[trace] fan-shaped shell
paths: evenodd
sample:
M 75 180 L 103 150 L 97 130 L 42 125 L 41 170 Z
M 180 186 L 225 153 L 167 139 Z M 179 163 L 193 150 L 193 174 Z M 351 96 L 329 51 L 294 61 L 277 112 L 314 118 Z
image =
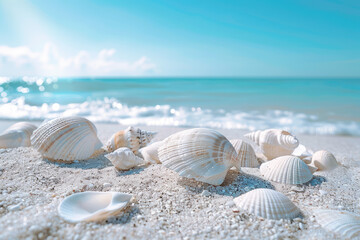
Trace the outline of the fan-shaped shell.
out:
M 254 150 L 250 144 L 240 139 L 234 139 L 229 141 L 231 143 L 238 154 L 238 162 L 240 163 L 240 167 L 247 167 L 254 168 L 259 166 L 259 162 L 258 161 Z
M 176 133 L 163 140 L 163 143 L 158 152 L 160 161 L 167 167 L 179 173 L 180 176 L 189 178 L 193 178 L 199 181 L 215 185 L 219 185 L 223 182 L 229 168 L 236 165 L 237 158 L 237 154 L 231 143 L 221 134 L 214 130 L 203 128 L 195 128 Z
M 129 148 L 136 154 L 138 154 L 138 150 L 141 148 L 146 146 L 155 137 L 156 133 L 157 132 L 145 131 L 131 126 L 126 129 L 113 134 L 109 140 L 106 145 L 107 152 L 111 152 L 121 147 L 125 147 Z
M 295 149 L 291 155 L 298 157 L 302 160 L 307 164 L 311 163 L 311 158 L 313 154 L 313 152 L 312 151 L 307 149 L 304 145 L 300 144 L 299 145 L 296 149 Z
M 97 130 L 93 123 L 86 119 L 81 117 L 61 117 L 46 122 L 40 125 L 40 127 L 34 131 L 31 140 L 33 146 L 41 153 L 43 157 L 54 160 L 70 161 L 77 160 L 82 160 L 87 159 L 94 155 L 98 150 L 99 152 L 102 145 L 97 136 Z
M 348 239 L 360 239 L 360 215 L 345 211 L 340 211 L 332 210 L 321 209 L 315 211 L 315 216 L 318 223 L 325 229 Z
M 248 138 L 256 143 L 260 148 L 262 153 L 267 157 L 268 161 L 280 156 L 289 155 L 296 149 L 299 144 L 299 142 L 296 137 L 292 136 L 289 132 L 283 130 L 275 129 L 268 129 L 268 130 L 252 132 L 245 135 Z
M 126 209 L 132 201 L 132 195 L 124 193 L 116 192 L 89 192 L 76 193 L 64 199 L 61 203 L 58 208 L 58 212 L 60 216 L 67 221 L 74 223 L 84 221 L 88 222 L 91 221 L 99 221 L 104 220 L 111 216 L 115 216 Z
M 251 191 L 240 196 L 234 199 L 236 206 L 240 209 L 250 213 L 264 218 L 273 219 L 292 219 L 296 217 L 300 214 L 299 208 L 292 203 L 291 200 L 281 193 L 270 189 L 260 188 Z
M 138 150 L 140 154 L 144 159 L 147 163 L 157 164 L 161 164 L 160 159 L 159 161 L 158 150 L 161 145 L 162 145 L 162 141 L 158 141 Z
M 143 159 L 138 157 L 128 148 L 123 147 L 125 148 L 120 148 L 104 156 L 109 159 L 115 167 L 119 170 L 127 170 L 142 164 L 144 164 L 144 160 Z
M 309 168 L 302 160 L 297 157 L 293 156 L 282 156 L 270 161 L 263 163 L 260 167 L 260 173 L 263 175 L 265 179 L 281 183 L 288 184 L 301 184 L 307 182 L 311 180 L 313 176 Z
M 0 148 L 9 148 L 24 147 L 28 147 L 31 145 L 30 138 L 33 132 L 37 127 L 34 125 L 30 123 L 26 122 L 19 122 L 12 125 L 7 129 L 0 135 Z
M 323 150 L 315 152 L 312 158 L 312 165 L 316 166 L 320 171 L 325 170 L 331 170 L 337 167 L 338 165 L 336 159 L 333 154 L 327 151 Z

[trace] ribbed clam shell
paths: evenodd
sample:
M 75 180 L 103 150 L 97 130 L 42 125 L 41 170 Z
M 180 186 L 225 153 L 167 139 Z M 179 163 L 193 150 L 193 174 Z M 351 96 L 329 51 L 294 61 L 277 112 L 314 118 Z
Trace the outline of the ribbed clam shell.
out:
M 250 144 L 240 139 L 234 139 L 229 141 L 232 144 L 238 155 L 238 162 L 240 165 L 240 167 L 247 167 L 254 168 L 259 166 L 259 162 L 258 161 L 254 150 Z
M 264 218 L 273 219 L 292 219 L 296 217 L 300 214 L 299 208 L 292 203 L 291 200 L 281 193 L 270 189 L 260 188 L 251 191 L 233 199 L 236 205 L 240 209 L 250 213 Z
M 143 159 L 139 157 L 138 157 L 128 148 L 123 147 L 116 150 L 104 156 L 109 159 L 115 167 L 119 170 L 127 170 L 137 166 L 145 163 Z
M 23 147 L 27 147 L 31 146 L 31 143 L 30 138 L 33 132 L 37 127 L 34 125 L 30 123 L 26 122 L 19 122 L 12 125 L 7 129 L 0 135 L 0 148 L 10 148 Z
M 58 208 L 58 212 L 60 216 L 66 221 L 74 223 L 84 221 L 88 222 L 91 221 L 99 221 L 104 220 L 111 216 L 115 216 L 124 211 L 126 207 L 130 204 L 132 199 L 132 195 L 124 193 L 118 192 L 93 192 L 88 192 L 76 193 L 64 199 L 61 203 Z
M 101 149 L 102 144 L 97 136 L 97 130 L 93 123 L 86 119 L 81 117 L 61 117 L 46 122 L 40 125 L 33 133 L 31 140 L 33 147 L 41 153 L 43 157 L 54 160 L 70 161 L 77 160 L 84 160 L 90 158 L 94 154 Z
M 108 152 L 111 152 L 121 147 L 125 147 L 129 148 L 136 154 L 138 154 L 138 150 L 141 148 L 146 146 L 155 137 L 156 133 L 157 132 L 147 131 L 142 130 L 131 126 L 126 129 L 113 134 L 107 143 L 106 146 Z
M 268 129 L 268 130 L 252 132 L 244 135 L 249 139 L 255 142 L 260 148 L 262 153 L 267 157 L 268 161 L 280 156 L 289 155 L 296 149 L 299 144 L 299 142 L 296 137 L 292 136 L 289 132 L 283 130 L 275 129 Z
M 144 158 L 145 162 L 155 164 L 161 164 L 160 159 L 159 161 L 158 150 L 161 145 L 162 145 L 162 141 L 157 141 L 143 148 L 139 149 L 139 151 L 140 155 Z
M 270 161 L 263 163 L 260 167 L 260 172 L 264 177 L 265 179 L 285 184 L 301 184 L 307 182 L 311 180 L 313 176 L 309 168 L 302 160 L 297 157 L 293 156 L 282 156 Z
M 343 237 L 347 239 L 360 239 L 360 215 L 345 211 L 340 211 L 332 210 L 320 209 L 314 211 L 315 216 L 318 223 L 325 229 L 334 233 L 338 234 Z
M 307 149 L 304 145 L 300 144 L 299 145 L 296 149 L 295 149 L 291 155 L 298 157 L 302 160 L 307 164 L 311 163 L 311 158 L 313 154 L 313 152 L 312 151 Z M 309 160 L 310 158 L 310 162 Z
M 335 169 L 338 165 L 337 161 L 333 154 L 327 151 L 323 150 L 315 152 L 312 158 L 312 165 L 316 166 L 320 171 L 326 170 L 330 170 Z
M 203 128 L 195 128 L 176 133 L 163 140 L 163 143 L 158 152 L 160 161 L 167 167 L 179 173 L 180 176 L 189 178 L 193 178 L 199 181 L 215 185 L 219 185 L 223 182 L 227 172 L 230 167 L 235 165 L 237 158 L 237 154 L 231 143 L 221 134 L 214 130 Z

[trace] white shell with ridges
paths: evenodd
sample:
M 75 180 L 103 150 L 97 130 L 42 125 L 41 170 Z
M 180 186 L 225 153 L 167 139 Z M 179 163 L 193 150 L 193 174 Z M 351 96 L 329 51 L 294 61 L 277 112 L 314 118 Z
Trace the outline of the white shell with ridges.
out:
M 90 158 L 98 151 L 100 151 L 102 144 L 97 136 L 97 130 L 93 123 L 86 119 L 81 117 L 61 117 L 46 122 L 40 125 L 33 133 L 31 140 L 33 147 L 41 153 L 43 157 L 50 159 L 71 162 L 75 160 L 84 160 Z
M 337 234 L 347 239 L 360 239 L 360 215 L 345 211 L 339 211 L 333 210 L 319 209 L 314 211 L 315 217 L 317 222 L 325 229 L 332 232 Z
M 300 184 L 305 183 L 311 180 L 313 176 L 309 168 L 302 160 L 297 157 L 293 156 L 282 156 L 270 161 L 263 163 L 260 167 L 260 172 L 264 177 L 265 179 L 285 184 Z
M 127 170 L 137 166 L 145 163 L 143 159 L 139 157 L 138 157 L 128 148 L 123 147 L 116 150 L 104 156 L 109 159 L 115 167 L 119 170 Z
M 292 203 L 291 200 L 281 193 L 271 189 L 260 188 L 251 191 L 233 199 L 235 203 L 238 208 L 247 212 L 264 218 L 280 220 L 278 219 L 292 219 L 296 217 L 300 214 L 299 208 Z
M 83 221 L 87 222 L 92 221 L 99 221 L 104 220 L 111 216 L 116 216 L 126 208 L 130 204 L 132 199 L 132 195 L 124 193 L 116 192 L 80 192 L 72 195 L 64 199 L 61 203 L 58 208 L 58 212 L 60 216 L 65 220 L 69 222 L 74 223 Z
M 250 144 L 240 139 L 234 139 L 229 141 L 231 143 L 238 154 L 238 160 L 240 164 L 240 167 L 247 167 L 254 168 L 259 166 L 259 162 L 258 161 L 254 150 Z
M 180 176 L 189 178 L 193 178 L 199 181 L 215 185 L 219 185 L 222 184 L 229 168 L 235 165 L 237 158 L 237 154 L 231 143 L 221 134 L 214 130 L 203 128 L 196 128 L 192 129 L 186 130 L 174 134 L 165 139 L 160 147 L 158 152 L 160 161 L 167 167 L 179 173 Z
M 159 164 L 161 163 L 159 159 L 158 152 L 159 147 L 162 145 L 162 141 L 157 141 L 143 148 L 139 149 L 139 151 L 140 155 L 144 158 L 145 162 L 153 164 Z
M 30 138 L 33 132 L 37 127 L 34 125 L 30 123 L 26 122 L 19 122 L 12 125 L 7 129 L 0 135 L 0 148 L 10 148 L 23 147 L 27 147 L 31 146 L 31 143 Z
M 333 154 L 327 151 L 323 150 L 322 150 L 314 153 L 311 164 L 318 168 L 319 171 L 327 170 L 331 170 L 335 169 L 338 165 L 336 159 Z
M 290 134 L 289 132 L 283 130 L 275 129 L 268 129 L 268 130 L 252 132 L 244 135 L 249 139 L 255 142 L 260 148 L 262 153 L 267 157 L 268 161 L 280 156 L 289 155 L 298 147 L 299 143 L 298 139 Z

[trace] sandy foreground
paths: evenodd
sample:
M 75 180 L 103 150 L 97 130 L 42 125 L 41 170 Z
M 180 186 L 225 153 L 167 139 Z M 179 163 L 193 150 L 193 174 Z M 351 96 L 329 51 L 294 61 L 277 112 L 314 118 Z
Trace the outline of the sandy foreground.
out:
M 262 179 L 258 169 L 243 168 L 243 174 L 231 169 L 224 183 L 220 186 L 214 186 L 179 177 L 176 173 L 160 165 L 152 165 L 121 172 L 116 171 L 109 160 L 102 156 L 97 158 L 71 164 L 55 163 L 42 158 L 40 154 L 32 148 L 23 148 L 0 150 L 0 239 L 261 239 L 342 239 L 337 236 L 322 229 L 316 222 L 311 211 L 316 208 L 342 209 L 360 214 L 360 138 L 336 136 L 315 136 L 299 135 L 298 138 L 302 144 L 314 150 L 328 150 L 335 155 L 341 166 L 330 172 L 316 172 L 313 180 L 302 186 L 290 186 L 267 181 Z M 81 191 L 118 191 L 132 194 L 136 196 L 137 201 L 123 214 L 103 222 L 70 224 L 58 217 L 57 208 L 61 200 L 75 192 Z M 231 199 L 256 188 L 272 188 L 285 194 L 301 209 L 303 216 L 292 221 L 286 220 L 279 221 L 264 219 L 237 210 Z M 99 137 L 104 143 L 115 132 L 127 127 L 113 124 L 96 124 Z M 174 127 L 146 127 L 141 128 L 147 130 L 158 131 L 155 142 L 183 129 Z M 244 131 L 236 130 L 218 130 L 229 139 L 242 138 Z M 15 122 L 2 121 L 0 125 L 0 133 Z

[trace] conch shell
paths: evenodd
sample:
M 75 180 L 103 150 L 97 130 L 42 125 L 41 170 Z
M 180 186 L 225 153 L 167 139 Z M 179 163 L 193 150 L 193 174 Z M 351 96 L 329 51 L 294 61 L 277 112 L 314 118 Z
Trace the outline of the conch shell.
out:
M 14 124 L 4 131 L 0 136 L 0 148 L 10 148 L 23 147 L 27 147 L 31 146 L 31 143 L 30 138 L 33 132 L 37 127 L 34 125 L 30 123 L 26 122 L 19 122 Z
M 232 139 L 234 140 L 230 140 L 230 142 L 234 147 L 234 148 L 238 154 L 238 161 L 240 162 L 240 166 L 242 167 L 246 167 L 255 168 L 259 166 L 260 165 L 258 161 L 254 150 L 250 144 L 240 139 Z
M 122 147 L 124 148 L 119 148 L 113 152 L 109 153 L 104 156 L 109 159 L 115 167 L 116 169 L 121 170 L 127 170 L 137 166 L 145 163 L 145 162 L 142 158 L 138 157 L 128 148 Z
M 289 155 L 298 147 L 299 143 L 298 139 L 290 134 L 289 132 L 283 130 L 275 129 L 268 129 L 268 130 L 252 132 L 244 135 L 249 139 L 255 142 L 260 148 L 262 152 L 267 158 L 269 160 L 285 155 Z

